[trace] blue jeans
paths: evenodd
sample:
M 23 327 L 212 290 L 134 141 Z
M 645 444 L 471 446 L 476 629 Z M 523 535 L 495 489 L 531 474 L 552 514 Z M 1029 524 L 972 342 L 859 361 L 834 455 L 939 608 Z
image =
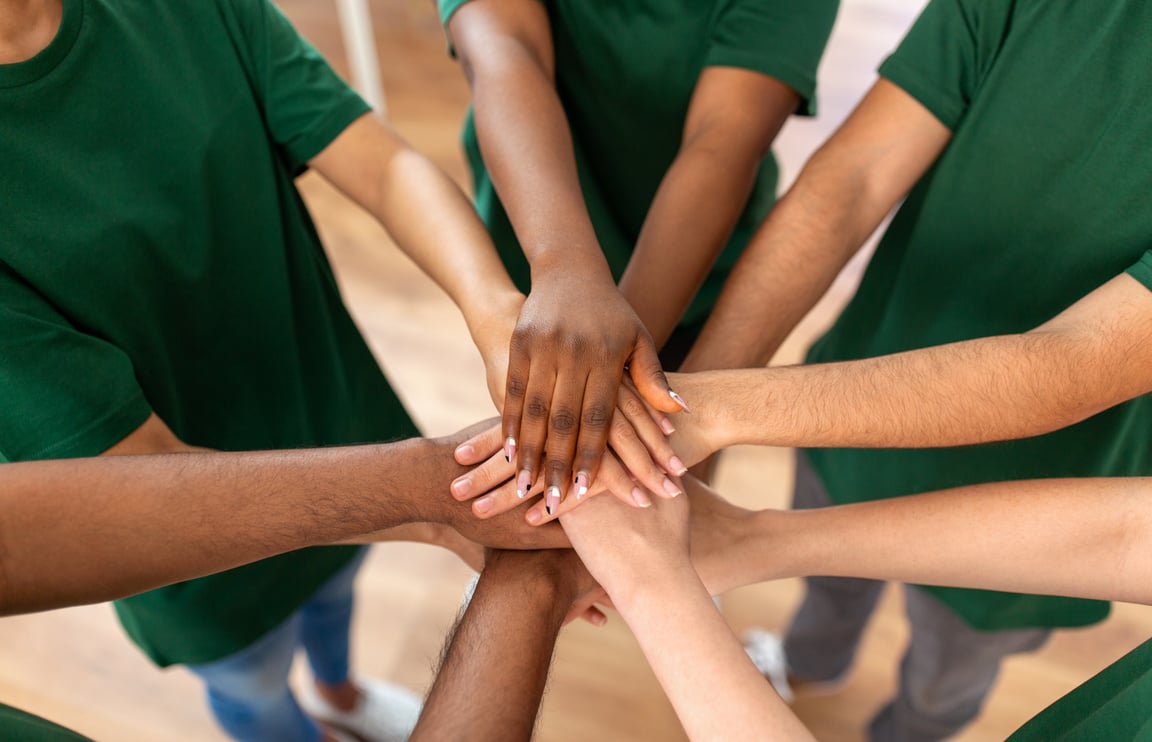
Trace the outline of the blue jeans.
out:
M 349 636 L 353 602 L 353 582 L 368 550 L 365 546 L 356 558 L 327 582 L 285 622 L 245 649 L 221 660 L 188 668 L 205 682 L 210 707 L 218 723 L 233 738 L 242 742 L 320 742 L 320 729 L 299 707 L 288 684 L 289 671 L 297 649 L 303 646 L 315 678 L 328 686 L 345 682 L 349 674 Z

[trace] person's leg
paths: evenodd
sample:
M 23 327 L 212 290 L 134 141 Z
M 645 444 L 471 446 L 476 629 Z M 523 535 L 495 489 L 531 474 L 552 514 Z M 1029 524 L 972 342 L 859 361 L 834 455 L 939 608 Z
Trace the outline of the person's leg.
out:
M 874 742 L 926 742 L 945 739 L 957 733 L 978 715 L 987 694 L 996 680 L 1002 659 L 1012 654 L 1037 650 L 1044 644 L 1051 632 L 1045 629 L 982 632 L 974 630 L 949 608 L 925 591 L 913 586 L 905 586 L 907 612 L 911 626 L 911 638 L 901 665 L 900 687 L 896 698 L 878 713 L 870 725 L 870 739 Z
M 350 681 L 350 634 L 354 600 L 354 582 L 369 549 L 365 546 L 356 558 L 326 582 L 300 609 L 300 641 L 305 650 L 318 690 L 327 701 L 338 708 L 349 710 L 356 705 L 357 691 Z
M 422 704 L 420 698 L 407 689 L 367 678 L 352 679 L 350 673 L 350 633 L 354 599 L 354 580 L 367 554 L 367 546 L 352 562 L 331 578 L 300 608 L 300 641 L 306 652 L 314 680 L 300 689 L 299 701 L 308 714 L 331 727 L 350 732 L 366 742 L 400 742 L 408 738 L 419 716 Z
M 783 646 L 791 679 L 795 681 L 824 682 L 837 680 L 845 674 L 853 661 L 860 637 L 875 607 L 884 585 L 881 581 L 859 579 L 818 577 L 805 579 L 805 596 L 785 635 Z M 822 483 L 802 450 L 797 450 L 793 509 L 809 509 L 827 507 L 832 504 Z
M 299 618 L 294 616 L 252 645 L 233 655 L 212 663 L 190 666 L 189 670 L 204 680 L 210 707 L 218 723 L 232 738 L 244 742 L 319 742 L 321 734 L 316 724 L 304 714 L 294 698 L 288 684 L 288 675 L 298 642 Z

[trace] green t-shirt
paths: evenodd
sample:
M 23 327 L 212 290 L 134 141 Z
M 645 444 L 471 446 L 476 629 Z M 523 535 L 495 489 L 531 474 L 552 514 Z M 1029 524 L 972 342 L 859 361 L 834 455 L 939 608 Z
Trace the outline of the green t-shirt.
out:
M 90 739 L 44 719 L 0 703 L 0 738 L 6 742 L 90 742 Z
M 1124 271 L 1152 289 L 1152 210 L 1147 207 L 1152 188 L 1152 64 L 1152 3 L 1136 0 L 933 0 L 897 51 L 881 66 L 881 75 L 911 94 L 955 133 L 935 165 L 913 189 L 884 236 L 857 293 L 833 328 L 812 348 L 810 363 L 854 359 L 1033 329 Z M 1152 397 L 1144 396 L 1056 433 L 1007 443 L 928 450 L 811 450 L 809 456 L 834 502 L 846 503 L 992 481 L 1053 477 L 1152 475 Z M 1084 625 L 1100 620 L 1107 614 L 1107 603 L 950 589 L 932 590 L 978 629 Z
M 703 68 L 714 66 L 744 68 L 776 78 L 796 90 L 804 100 L 800 113 L 815 114 L 816 70 L 837 13 L 837 0 L 544 0 L 553 35 L 557 89 L 569 122 L 583 194 L 597 236 L 614 276 L 619 280 L 630 257 L 658 187 L 678 154 L 691 95 Z M 753 191 L 727 245 L 684 317 L 684 325 L 703 320 L 713 304 L 728 273 L 750 236 L 774 204 L 778 174 L 777 162 L 770 153 L 762 162 Z M 472 172 L 476 204 L 512 277 L 523 292 L 529 289 L 530 269 L 482 161 L 471 113 L 462 134 Z M 467 0 L 437 0 L 444 25 Z
M 1022 727 L 1010 737 L 1009 742 L 1152 742 L 1152 640 L 1150 640 L 1069 693 Z
M 417 434 L 346 311 L 313 225 L 292 181 L 304 164 L 368 109 L 266 0 L 65 0 L 62 27 L 48 47 L 29 61 L 0 67 L 0 409 L 0 455 L 10 461 L 96 455 L 132 432 L 153 410 L 190 444 L 226 450 L 255 450 L 389 440 Z M 158 664 L 207 662 L 232 654 L 286 619 L 312 592 L 353 557 L 355 547 L 308 549 L 118 602 L 117 610 L 129 634 Z

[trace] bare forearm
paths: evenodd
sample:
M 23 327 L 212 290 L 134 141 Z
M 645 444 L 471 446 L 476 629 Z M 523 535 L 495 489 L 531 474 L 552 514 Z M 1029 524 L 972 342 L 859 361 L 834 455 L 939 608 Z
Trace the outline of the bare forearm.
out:
M 620 282 L 620 289 L 646 326 L 658 346 L 664 344 L 683 315 L 728 239 L 750 193 L 760 161 L 755 155 L 724 149 L 701 142 L 684 148 L 666 175 L 651 206 L 632 258 Z
M 722 428 L 720 447 L 740 443 L 804 447 L 942 447 L 1008 440 L 1044 434 L 1070 425 L 1144 392 L 1140 382 L 1125 385 L 1122 370 L 1112 364 L 1100 342 L 1085 333 L 1037 332 L 975 340 L 850 362 L 709 373 L 706 381 L 685 383 L 676 377 L 672 384 L 702 401 L 703 414 L 717 418 Z M 692 389 L 692 383 L 703 383 L 708 391 Z
M 373 212 L 398 244 L 450 297 L 461 310 L 470 328 L 474 329 L 492 310 L 493 304 L 511 300 L 517 304 L 521 298 L 511 281 L 493 246 L 487 231 L 464 194 L 446 175 L 420 154 L 409 149 L 396 155 Z
M 743 523 L 744 533 L 723 556 L 724 570 L 707 567 L 709 575 L 724 573 L 723 584 L 709 584 L 722 589 L 789 576 L 825 575 L 895 580 L 904 582 L 1134 602 L 1152 605 L 1152 529 L 1152 479 L 1126 479 L 1042 480 L 991 484 L 847 506 L 785 513 L 766 511 Z
M 570 601 L 556 582 L 518 561 L 515 555 L 497 555 L 497 559 L 510 560 L 508 564 L 490 563 L 482 574 L 473 597 L 450 640 L 441 667 L 411 739 L 450 742 L 499 742 L 531 739 L 555 643 Z
M 418 440 L 382 446 L 260 453 L 203 453 L 113 457 L 4 465 L 0 476 L 0 613 L 15 613 L 111 599 L 222 570 L 298 548 L 327 543 L 417 520 L 431 520 L 451 472 L 429 442 Z
M 513 40 L 501 39 L 499 49 L 471 49 L 486 40 L 473 41 L 458 25 L 469 8 L 463 8 L 452 26 L 472 89 L 474 118 L 480 149 L 492 181 L 528 260 L 537 269 L 537 259 L 559 250 L 569 269 L 590 270 L 608 281 L 612 280 L 597 240 L 580 187 L 573 143 L 566 116 L 545 62 Z
M 732 272 L 704 330 L 685 363 L 684 370 L 743 368 L 765 366 L 791 331 L 824 294 L 846 263 L 887 213 L 883 207 L 863 209 L 865 189 L 862 173 L 845 172 L 840 164 L 818 153 L 805 169 L 794 188 L 782 198 L 754 236 Z
M 678 575 L 665 571 L 664 577 L 646 581 L 646 585 L 615 599 L 616 605 L 636 636 L 653 670 L 673 705 L 690 740 L 798 740 L 812 738 L 751 663 L 695 574 L 688 567 Z

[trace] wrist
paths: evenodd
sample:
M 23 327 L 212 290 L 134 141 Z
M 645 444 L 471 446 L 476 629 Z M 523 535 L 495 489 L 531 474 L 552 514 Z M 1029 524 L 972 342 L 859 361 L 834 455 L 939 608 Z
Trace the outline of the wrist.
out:
M 585 245 L 575 243 L 536 248 L 530 260 L 531 280 L 533 287 L 555 281 L 576 281 L 588 285 L 607 285 L 616 290 L 615 281 L 601 249 L 597 242 L 593 241 Z
M 572 550 L 490 550 L 483 573 L 488 582 L 498 583 L 507 587 L 514 586 L 518 595 L 526 596 L 532 603 L 548 607 L 554 615 L 563 618 L 568 608 L 577 597 L 578 580 L 567 560 Z

